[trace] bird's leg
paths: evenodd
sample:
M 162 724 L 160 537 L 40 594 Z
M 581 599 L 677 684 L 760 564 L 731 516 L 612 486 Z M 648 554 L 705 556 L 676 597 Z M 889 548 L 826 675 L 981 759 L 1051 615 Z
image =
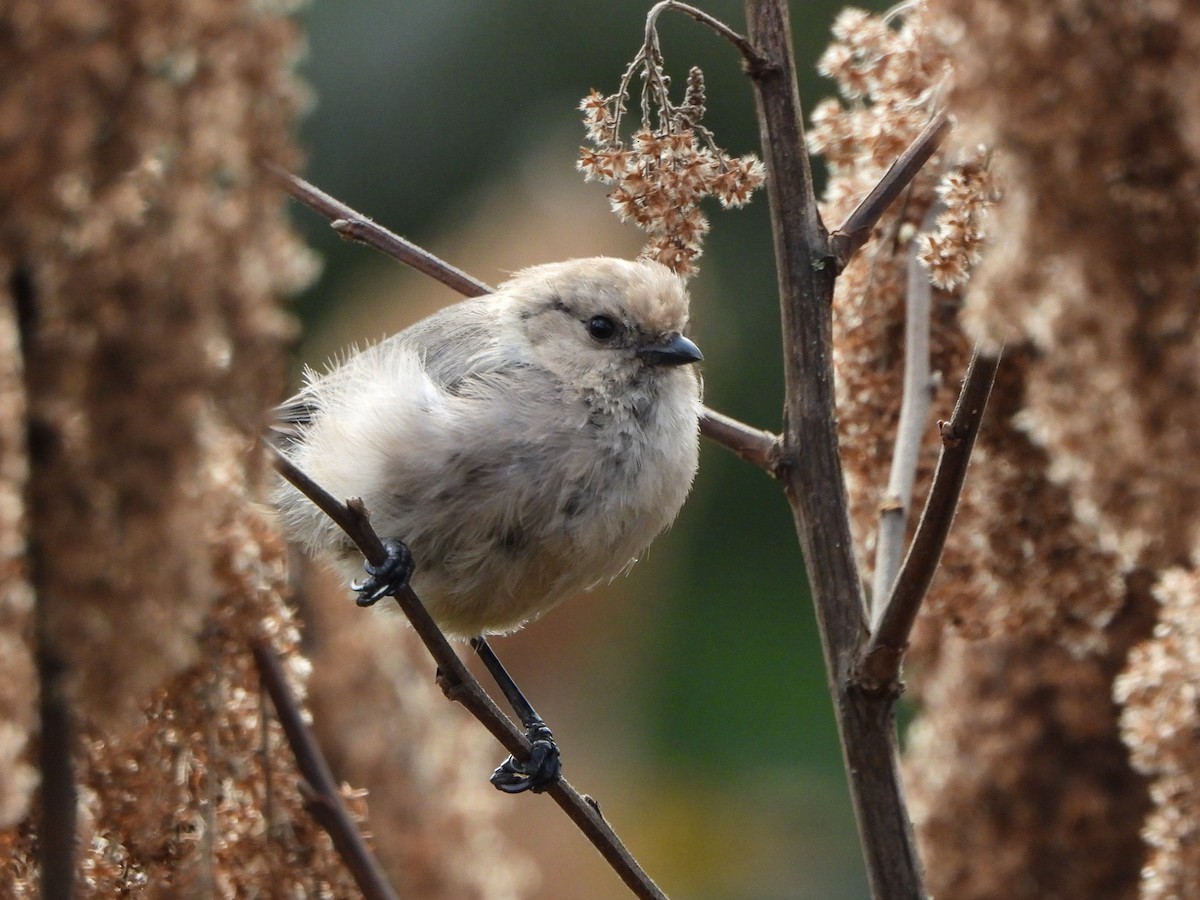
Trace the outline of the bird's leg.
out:
M 387 539 L 382 542 L 387 557 L 377 566 L 367 562 L 364 567 L 369 577 L 363 581 L 352 584 L 351 588 L 359 594 L 355 601 L 360 607 L 369 607 L 385 596 L 392 596 L 407 586 L 414 568 L 411 552 L 405 544 L 397 540 Z
M 529 759 L 523 763 L 511 756 L 495 770 L 490 779 L 493 785 L 501 791 L 514 794 L 529 790 L 538 793 L 545 791 L 561 778 L 561 763 L 559 750 L 550 730 L 526 698 L 483 637 L 471 638 L 471 645 L 491 675 L 526 730 L 526 735 L 532 746 Z

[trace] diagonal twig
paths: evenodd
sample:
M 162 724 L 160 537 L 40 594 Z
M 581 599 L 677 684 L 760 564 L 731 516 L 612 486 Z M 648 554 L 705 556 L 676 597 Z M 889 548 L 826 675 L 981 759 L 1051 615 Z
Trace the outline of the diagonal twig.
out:
M 339 855 L 346 864 L 366 900 L 397 900 L 398 896 L 376 859 L 367 846 L 361 832 L 350 816 L 329 766 L 307 726 L 295 697 L 287 683 L 282 667 L 274 650 L 268 643 L 260 639 L 252 641 L 251 648 L 261 680 L 269 695 L 299 770 L 308 788 L 306 807 L 330 837 Z
M 324 216 L 335 230 L 345 239 L 365 244 L 413 268 L 468 297 L 480 296 L 492 292 L 492 288 L 370 219 L 306 181 L 280 167 L 267 163 L 266 167 L 290 196 Z
M 857 676 L 863 687 L 870 691 L 884 690 L 898 679 L 900 665 L 917 614 L 934 576 L 957 506 L 970 458 L 1000 361 L 1000 354 L 985 354 L 977 348 L 970 363 L 951 420 L 941 425 L 943 447 L 923 512 L 911 545 L 879 621 L 861 656 Z
M 918 258 L 915 241 L 908 254 L 902 398 L 888 482 L 880 512 L 872 592 L 872 629 L 882 612 L 903 557 L 905 532 L 912 503 L 912 494 L 932 396 L 930 377 L 930 336 L 933 287 L 928 272 Z M 926 216 L 923 228 L 932 227 L 941 205 L 934 203 Z
M 951 125 L 946 113 L 940 110 L 899 157 L 893 163 L 871 191 L 830 237 L 830 244 L 840 271 L 867 241 L 874 226 L 894 200 L 899 196 L 941 144 Z
M 504 714 L 468 670 L 412 590 L 406 587 L 394 597 L 438 666 L 438 683 L 448 698 L 461 704 L 518 760 L 527 761 L 532 747 L 527 738 Z M 665 900 L 665 896 L 626 848 L 601 814 L 595 801 L 581 795 L 563 778 L 546 790 L 636 896 L 645 900 Z M 383 546 L 370 524 L 367 512 L 359 500 L 341 503 L 305 474 L 277 449 L 271 448 L 274 466 L 280 474 L 337 523 L 371 563 L 379 565 L 385 558 Z
M 492 292 L 492 288 L 429 252 L 387 229 L 299 177 L 278 167 L 268 166 L 271 172 L 290 196 L 322 215 L 343 238 L 365 244 L 427 275 L 442 284 L 468 297 L 481 296 Z M 704 435 L 772 474 L 768 444 L 777 441 L 777 437 L 705 407 L 702 412 L 700 426 Z

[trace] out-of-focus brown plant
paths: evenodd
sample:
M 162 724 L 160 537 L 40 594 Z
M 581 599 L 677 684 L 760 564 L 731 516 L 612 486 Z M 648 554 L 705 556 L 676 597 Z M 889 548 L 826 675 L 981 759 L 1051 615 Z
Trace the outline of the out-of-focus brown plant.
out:
M 250 645 L 269 648 L 302 718 L 309 668 L 284 588 L 284 552 L 275 527 L 256 504 L 264 467 L 255 446 L 265 413 L 282 393 L 286 343 L 294 332 L 280 299 L 310 280 L 316 265 L 285 219 L 282 197 L 261 164 L 297 164 L 292 132 L 308 96 L 293 70 L 301 45 L 291 0 L 93 3 L 81 0 L 16 0 L 0 9 L 0 193 L 7 216 L 0 252 L 0 864 L 0 895 L 8 896 L 353 896 L 357 882 L 311 814 L 297 766 L 261 684 Z M 422 896 L 495 896 L 475 878 Z M 360 832 L 366 808 L 361 794 L 335 786 Z M 470 837 L 477 821 L 496 845 L 491 818 L 473 815 L 457 824 Z M 426 872 L 442 845 L 425 840 Z M 406 834 L 422 834 L 418 813 Z
M 1117 605 L 1077 604 L 1082 617 L 1106 635 L 1104 695 L 1112 692 L 1111 674 L 1126 667 L 1116 683 L 1121 738 L 1130 752 L 1109 775 L 1109 785 L 1129 784 L 1128 764 L 1149 781 L 1150 816 L 1113 816 L 1101 834 L 1112 834 L 1120 821 L 1140 830 L 1145 847 L 1129 848 L 1126 893 L 1158 898 L 1197 893 L 1200 777 L 1195 753 L 1183 750 L 1176 735 L 1196 733 L 1198 705 L 1168 699 L 1196 691 L 1186 610 L 1194 610 L 1200 479 L 1195 432 L 1200 413 L 1200 334 L 1196 315 L 1197 227 L 1200 222 L 1200 110 L 1192 71 L 1200 42 L 1200 10 L 1192 4 L 1011 4 L 938 0 L 930 7 L 955 63 L 955 86 L 951 99 L 969 133 L 992 144 L 1004 167 L 1006 197 L 994 226 L 995 240 L 966 299 L 964 323 L 983 339 L 1025 342 L 1030 348 L 1022 403 L 1013 423 L 1045 453 L 1045 472 L 1089 537 L 1078 556 L 1058 555 L 1050 564 L 1077 574 L 1082 588 L 1099 574 L 1127 586 Z M 1118 707 L 1097 697 L 1085 710 L 1095 729 L 1111 735 Z M 1121 628 L 1139 605 L 1144 625 L 1138 631 Z M 1109 851 L 1097 841 L 1090 852 L 1097 858 Z M 1144 619 L 1157 613 L 1152 633 Z
M 909 738 L 908 788 L 932 893 L 956 896 L 1188 896 L 1196 891 L 1196 756 L 1178 736 L 1194 733 L 1197 714 L 1186 672 L 1194 672 L 1186 611 L 1194 605 L 1197 383 L 1195 303 L 1197 124 L 1193 79 L 1182 74 L 1197 47 L 1200 13 L 1181 6 L 1039 4 L 932 0 L 902 5 L 887 16 L 843 13 L 822 64 L 849 103 L 824 102 L 814 114 L 813 143 L 831 162 L 826 205 L 842 209 L 871 179 L 932 95 L 943 97 L 958 123 L 935 195 L 933 175 L 919 180 L 878 240 L 840 279 L 834 314 L 843 448 L 860 556 L 871 562 L 891 451 L 889 430 L 876 427 L 899 417 L 902 361 L 895 350 L 913 297 L 913 263 L 925 265 L 933 283 L 929 360 L 933 373 L 951 373 L 970 340 L 1009 347 L 957 521 L 910 655 L 921 712 Z M 949 401 L 935 376 L 930 386 L 935 413 Z M 931 468 L 933 439 L 927 439 L 917 484 Z M 979 216 L 1001 191 L 996 211 Z

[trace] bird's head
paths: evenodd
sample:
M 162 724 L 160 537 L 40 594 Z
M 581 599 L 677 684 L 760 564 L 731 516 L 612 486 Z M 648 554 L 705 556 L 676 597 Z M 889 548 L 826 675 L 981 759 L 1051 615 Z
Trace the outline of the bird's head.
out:
M 685 336 L 688 323 L 688 296 L 681 278 L 659 263 L 599 257 L 550 264 L 522 270 L 500 289 L 510 300 L 510 311 L 532 358 L 571 385 L 583 389 L 621 388 L 649 379 L 694 380 L 694 374 L 682 370 L 703 358 L 697 346 Z

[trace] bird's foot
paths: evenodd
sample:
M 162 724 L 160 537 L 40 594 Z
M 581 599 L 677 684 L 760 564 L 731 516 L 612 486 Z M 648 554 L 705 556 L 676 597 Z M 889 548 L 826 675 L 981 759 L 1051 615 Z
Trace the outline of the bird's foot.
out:
M 537 793 L 544 792 L 561 779 L 561 762 L 559 749 L 549 728 L 543 723 L 536 723 L 528 729 L 527 736 L 532 746 L 529 759 L 522 763 L 511 756 L 495 770 L 489 780 L 497 789 L 514 795 L 528 790 Z
M 378 566 L 367 562 L 364 567 L 369 577 L 360 582 L 356 582 L 350 586 L 357 594 L 356 603 L 362 607 L 369 607 L 385 596 L 393 596 L 406 587 L 413 572 L 414 566 L 411 553 L 405 544 L 396 540 L 389 539 L 382 542 L 387 556 Z

